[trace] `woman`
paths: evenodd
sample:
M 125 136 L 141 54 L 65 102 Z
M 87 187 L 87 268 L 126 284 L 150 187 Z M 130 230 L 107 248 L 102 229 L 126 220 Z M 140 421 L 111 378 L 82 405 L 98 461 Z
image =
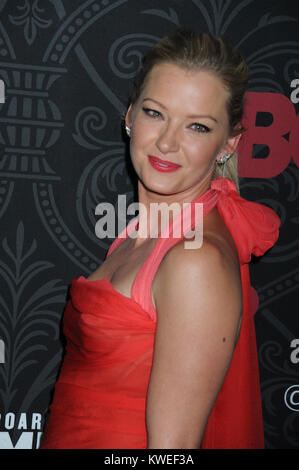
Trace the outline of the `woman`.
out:
M 87 279 L 82 276 L 72 282 L 70 299 L 64 316 L 64 331 L 67 338 L 67 350 L 55 393 L 41 448 L 263 448 L 264 444 L 256 346 L 254 330 L 254 291 L 250 285 L 248 266 L 252 252 L 259 257 L 274 244 L 278 236 L 279 219 L 270 208 L 242 199 L 238 193 L 236 151 L 243 129 L 241 121 L 247 80 L 247 67 L 239 53 L 222 39 L 186 30 L 179 30 L 174 35 L 164 39 L 148 53 L 143 63 L 125 120 L 130 141 L 131 157 L 138 179 L 138 196 L 145 209 L 111 245 L 105 262 Z M 181 237 L 172 236 L 174 229 L 185 216 L 184 203 L 201 203 L 203 208 L 203 234 L 201 247 L 185 249 L 188 232 L 200 222 L 194 215 Z M 182 211 L 169 222 L 169 227 L 150 217 L 152 203 L 179 203 Z M 160 237 L 153 238 L 149 229 L 156 229 Z M 225 165 L 227 177 L 221 176 Z M 163 236 L 170 227 L 169 237 Z M 131 236 L 135 228 L 138 236 Z

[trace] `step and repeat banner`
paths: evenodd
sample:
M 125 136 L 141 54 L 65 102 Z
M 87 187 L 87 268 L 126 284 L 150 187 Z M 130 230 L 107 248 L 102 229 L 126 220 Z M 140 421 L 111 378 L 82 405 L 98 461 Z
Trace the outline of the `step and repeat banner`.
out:
M 299 116 L 299 5 L 297 1 L 263 0 L 26 0 L 0 0 L 0 298 L 0 449 L 37 449 L 41 440 L 45 418 L 64 351 L 64 340 L 61 325 L 71 280 L 81 275 L 87 276 L 102 263 L 113 239 L 98 239 L 94 231 L 97 220 L 95 209 L 100 202 L 116 203 L 118 195 L 126 195 L 127 204 L 136 200 L 136 180 L 129 162 L 128 149 L 122 126 L 122 119 L 128 105 L 128 96 L 143 54 L 161 38 L 182 25 L 218 35 L 226 34 L 243 53 L 250 71 L 246 110 L 247 133 L 242 142 L 239 165 L 241 196 L 272 207 L 282 220 L 279 241 L 263 258 L 252 260 L 250 267 L 252 283 L 259 295 L 259 306 L 255 316 L 260 368 L 266 447 L 270 449 L 299 449 L 299 329 L 298 312 L 299 274 Z

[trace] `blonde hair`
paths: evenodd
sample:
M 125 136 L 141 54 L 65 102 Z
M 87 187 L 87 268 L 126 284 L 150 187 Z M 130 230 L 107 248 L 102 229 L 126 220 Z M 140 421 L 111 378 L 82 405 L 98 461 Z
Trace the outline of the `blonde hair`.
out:
M 134 104 L 139 97 L 143 89 L 149 73 L 155 65 L 162 63 L 169 63 L 189 69 L 202 70 L 206 70 L 213 73 L 222 80 L 222 82 L 229 92 L 229 99 L 227 105 L 227 110 L 229 118 L 230 136 L 238 135 L 246 130 L 241 123 L 245 100 L 245 93 L 248 81 L 248 68 L 246 63 L 238 50 L 232 46 L 228 39 L 221 37 L 215 37 L 207 33 L 198 32 L 187 29 L 178 29 L 175 33 L 164 38 L 151 49 L 148 52 L 143 59 L 141 67 L 136 79 L 131 97 L 131 103 Z M 214 172 L 213 179 L 221 175 L 231 179 L 239 190 L 238 163 L 237 152 L 234 153 L 224 166 L 216 164 Z

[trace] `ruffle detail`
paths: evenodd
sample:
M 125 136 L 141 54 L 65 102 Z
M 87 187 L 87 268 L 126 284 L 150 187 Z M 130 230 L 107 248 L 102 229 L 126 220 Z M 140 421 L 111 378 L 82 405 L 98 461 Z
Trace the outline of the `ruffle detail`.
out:
M 218 210 L 234 239 L 239 255 L 239 260 L 241 264 L 249 263 L 251 259 L 252 254 L 257 257 L 261 256 L 275 244 L 279 235 L 280 219 L 274 211 L 268 207 L 256 202 L 249 201 L 241 197 L 238 193 L 235 184 L 229 179 L 220 176 L 211 182 L 211 188 L 219 192 L 217 204 Z

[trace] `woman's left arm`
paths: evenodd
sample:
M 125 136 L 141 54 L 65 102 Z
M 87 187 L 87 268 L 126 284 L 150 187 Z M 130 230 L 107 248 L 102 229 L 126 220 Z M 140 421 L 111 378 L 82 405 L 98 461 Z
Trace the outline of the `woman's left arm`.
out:
M 158 316 L 153 361 L 147 399 L 146 419 L 148 436 L 148 448 L 163 449 L 184 449 L 199 448 L 208 418 L 225 377 L 231 361 L 238 333 L 242 309 L 242 290 L 240 273 L 236 263 L 231 263 L 215 243 L 205 240 L 201 248 L 194 250 L 185 250 L 183 243 L 179 243 L 168 252 L 161 264 L 158 273 L 158 281 L 154 296 Z

